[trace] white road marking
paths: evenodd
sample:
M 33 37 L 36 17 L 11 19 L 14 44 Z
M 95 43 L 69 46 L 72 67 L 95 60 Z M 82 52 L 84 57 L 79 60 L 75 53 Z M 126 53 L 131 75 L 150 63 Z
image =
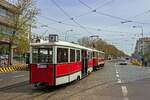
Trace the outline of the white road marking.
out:
M 121 86 L 123 96 L 123 100 L 129 100 L 128 96 L 127 98 L 128 92 L 127 87 L 125 86 Z M 122 83 L 121 78 L 120 80 L 119 76 L 120 78 L 119 73 L 116 67 L 116 63 L 115 62 L 116 75 L 117 79 L 117 83 Z
M 122 83 L 120 79 L 118 79 L 117 83 L 118 81 L 118 83 Z
M 23 77 L 25 75 L 17 75 L 19 76 L 14 76 L 14 78 Z
M 116 74 L 116 77 L 119 77 L 119 74 Z
M 127 97 L 128 93 L 127 87 L 125 86 L 121 86 L 123 95 L 125 97 Z

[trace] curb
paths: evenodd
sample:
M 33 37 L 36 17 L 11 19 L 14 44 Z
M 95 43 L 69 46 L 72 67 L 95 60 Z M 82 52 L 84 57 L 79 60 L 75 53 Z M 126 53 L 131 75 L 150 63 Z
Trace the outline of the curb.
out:
M 0 73 L 4 73 L 16 71 L 27 70 L 28 70 L 28 66 L 27 65 L 21 66 L 16 66 L 18 65 L 14 66 L 4 67 L 0 67 Z

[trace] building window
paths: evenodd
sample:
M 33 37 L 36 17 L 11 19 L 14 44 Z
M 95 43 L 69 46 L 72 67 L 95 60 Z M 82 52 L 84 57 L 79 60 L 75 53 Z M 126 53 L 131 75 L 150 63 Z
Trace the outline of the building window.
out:
M 68 49 L 66 48 L 57 48 L 57 63 L 67 63 L 68 61 Z
M 7 34 L 9 35 L 12 34 L 13 30 L 13 28 L 10 28 L 3 25 L 0 25 L 0 33 Z
M 7 17 L 13 20 L 14 20 L 15 16 L 13 13 L 9 12 L 7 12 Z
M 3 7 L 0 7 L 0 16 L 6 16 L 7 15 L 6 12 L 8 12 L 4 9 L 3 8 Z
M 78 61 L 80 61 L 80 50 L 76 50 L 77 60 Z
M 6 28 L 7 27 L 2 25 L 1 29 L 2 33 L 8 34 L 7 33 L 6 29 L 7 30 Z
M 75 62 L 75 50 L 74 49 L 70 49 L 70 62 Z
M 7 17 L 7 18 L 14 19 L 15 18 L 15 14 L 14 14 L 6 9 L 0 6 L 0 16 Z

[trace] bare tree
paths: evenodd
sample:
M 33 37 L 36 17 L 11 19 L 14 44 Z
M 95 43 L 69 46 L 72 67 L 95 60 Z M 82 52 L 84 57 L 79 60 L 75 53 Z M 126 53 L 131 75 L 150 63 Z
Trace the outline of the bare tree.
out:
M 89 37 L 82 37 L 82 38 L 78 40 L 78 43 L 81 45 L 88 47 L 90 46 L 91 42 Z
M 99 38 L 97 38 L 93 40 L 92 40 L 88 37 L 82 37 L 84 38 L 80 38 L 78 41 L 79 44 L 84 46 L 92 48 L 97 48 L 95 49 L 100 50 L 106 53 L 104 54 L 107 56 L 112 55 L 110 56 L 116 57 L 127 56 L 124 52 L 120 50 L 113 45 L 110 44 Z
M 30 26 L 35 23 L 36 16 L 38 15 L 39 11 L 36 6 L 36 2 L 33 0 L 17 0 L 16 5 L 14 6 L 16 6 L 18 10 L 14 19 L 11 23 L 14 28 L 13 32 L 12 32 L 11 36 L 9 36 L 9 62 L 10 66 L 12 64 L 11 61 L 12 63 L 11 59 L 12 61 L 11 57 L 12 59 L 11 51 L 13 44 L 17 45 L 19 49 L 22 53 L 24 53 L 28 50 L 29 44 L 29 39 L 28 37 L 30 33 L 30 28 L 31 28 Z

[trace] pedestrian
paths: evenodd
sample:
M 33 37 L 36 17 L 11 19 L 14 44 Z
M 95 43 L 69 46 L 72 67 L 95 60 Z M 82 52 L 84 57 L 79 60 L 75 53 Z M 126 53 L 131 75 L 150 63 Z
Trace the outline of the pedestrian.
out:
M 147 63 L 146 59 L 144 63 L 145 67 L 147 67 Z

